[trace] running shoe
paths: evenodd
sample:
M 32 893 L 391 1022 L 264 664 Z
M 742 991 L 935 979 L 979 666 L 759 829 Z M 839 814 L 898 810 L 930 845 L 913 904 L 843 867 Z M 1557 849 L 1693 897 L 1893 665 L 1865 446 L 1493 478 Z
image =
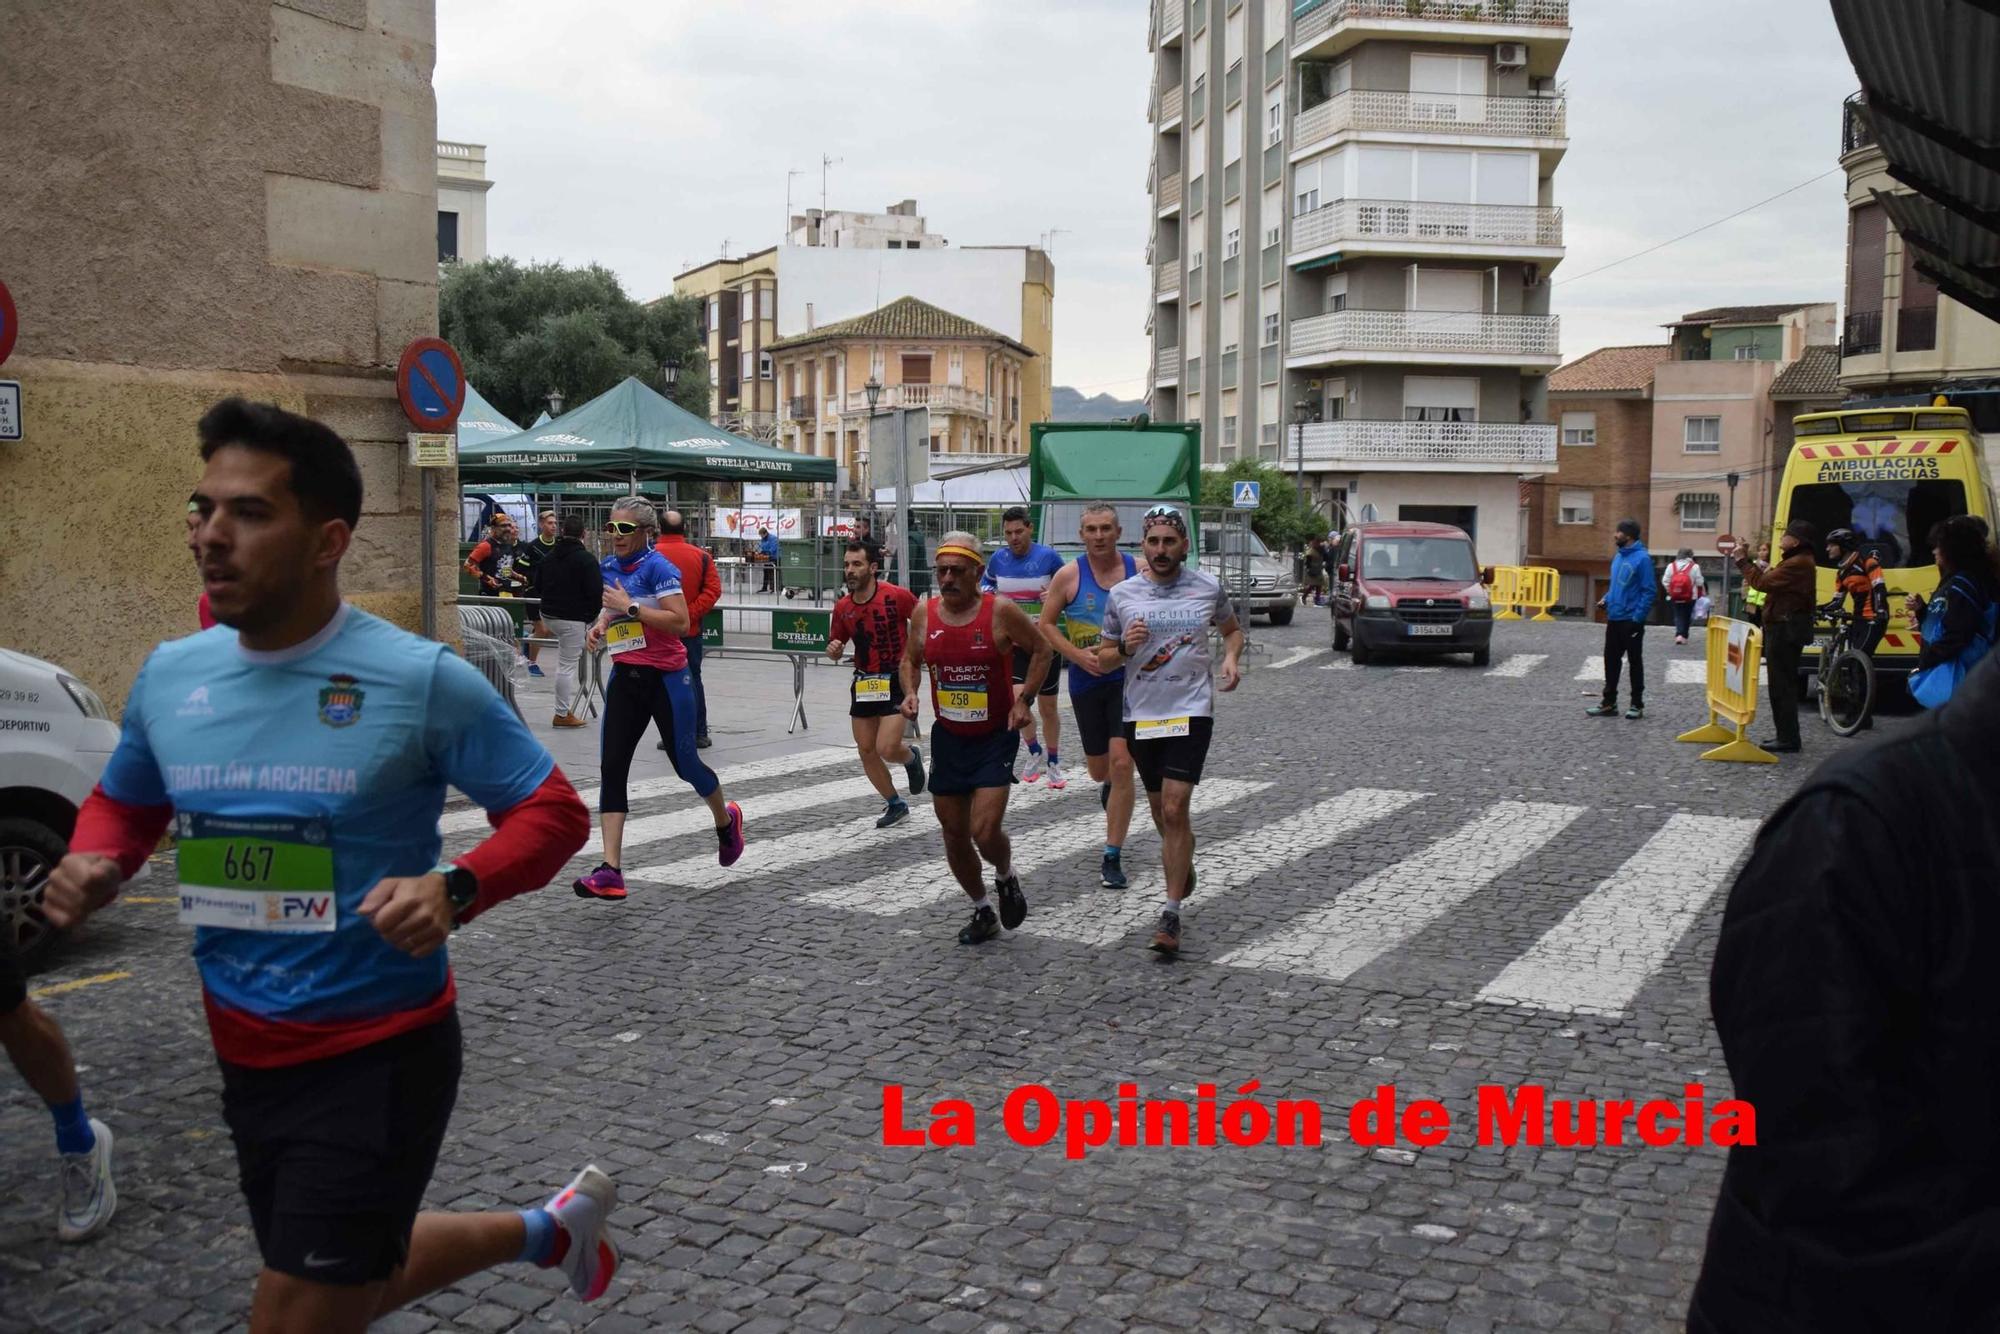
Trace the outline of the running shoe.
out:
M 620 869 L 612 867 L 605 863 L 601 863 L 594 871 L 573 883 L 573 890 L 578 897 L 615 901 L 624 901 L 627 897 L 627 892 Z
M 1047 776 L 1049 787 L 1053 790 L 1061 790 L 1065 788 L 1067 783 L 1066 777 L 1058 764 L 1052 760 L 1047 765 Z
M 61 1241 L 71 1243 L 83 1241 L 101 1231 L 109 1222 L 116 1209 L 116 1195 L 111 1166 L 113 1135 L 109 1128 L 96 1118 L 90 1118 L 89 1124 L 95 1139 L 93 1147 L 84 1153 L 61 1155 L 61 1196 L 58 1218 L 58 1236 Z
M 1586 716 L 1597 718 L 1617 717 L 1618 711 L 1615 704 L 1600 704 L 1585 710 Z
M 594 1165 L 589 1165 L 544 1207 L 565 1235 L 565 1244 L 556 1263 L 568 1279 L 572 1291 L 581 1301 L 590 1302 L 602 1296 L 614 1278 L 620 1263 L 620 1253 L 606 1225 L 616 1206 L 616 1186 L 610 1177 Z
M 999 917 L 1002 925 L 1010 931 L 1018 928 L 1028 915 L 1028 905 L 1017 875 L 1010 875 L 1004 879 L 995 881 L 999 899 Z
M 908 747 L 911 758 L 905 765 L 910 794 L 914 795 L 922 793 L 925 789 L 927 779 L 921 749 L 914 743 L 910 743 Z
M 907 803 L 900 799 L 894 799 L 887 803 L 883 813 L 876 822 L 876 828 L 881 829 L 888 828 L 908 818 L 910 812 Z
M 1178 954 L 1180 946 L 1181 927 L 1179 914 L 1171 910 L 1163 910 L 1150 948 L 1161 954 L 1170 956 Z
M 728 825 L 718 829 L 719 843 L 719 862 L 724 868 L 733 865 L 742 855 L 745 849 L 745 840 L 743 832 L 743 816 L 739 805 L 733 801 L 725 804 L 730 820 Z
M 696 741 L 696 747 L 700 749 L 712 748 L 712 738 L 706 733 L 697 736 Z
M 1045 752 L 1035 751 L 1030 752 L 1026 766 L 1021 775 L 1021 782 L 1032 783 L 1040 780 L 1044 774 Z
M 1634 703 L 1626 712 L 1624 716 L 1629 720 L 1640 720 L 1644 718 L 1644 709 L 1642 705 Z
M 1000 924 L 991 906 L 974 908 L 969 923 L 959 931 L 958 940 L 961 945 L 976 945 L 997 937 L 1001 932 Z
M 528 674 L 532 677 L 539 678 L 544 677 L 545 674 L 538 664 L 531 661 L 528 665 Z
M 1102 859 L 1100 875 L 1101 883 L 1105 888 L 1126 888 L 1129 881 L 1122 869 L 1121 857 L 1115 855 L 1105 855 Z

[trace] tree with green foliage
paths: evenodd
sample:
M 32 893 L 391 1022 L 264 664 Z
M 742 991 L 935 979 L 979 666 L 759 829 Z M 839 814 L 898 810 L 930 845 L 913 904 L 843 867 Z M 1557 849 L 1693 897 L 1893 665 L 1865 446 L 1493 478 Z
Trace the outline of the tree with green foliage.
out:
M 517 423 L 528 424 L 544 409 L 550 390 L 561 392 L 567 409 L 580 405 L 633 376 L 672 398 L 680 407 L 706 418 L 710 392 L 702 304 L 691 298 L 667 297 L 646 305 L 627 296 L 614 273 L 597 264 L 573 269 L 556 263 L 524 265 L 502 257 L 451 266 L 438 293 L 440 333 L 458 351 L 469 380 L 497 408 Z M 671 359 L 681 368 L 671 392 L 663 384 L 662 366 Z
M 1220 470 L 1205 470 L 1202 475 L 1200 503 L 1203 507 L 1231 507 L 1235 482 L 1248 480 L 1260 483 L 1260 507 L 1252 514 L 1251 527 L 1273 551 L 1300 550 L 1312 537 L 1323 536 L 1329 528 L 1326 518 L 1301 500 L 1293 476 L 1256 460 L 1239 460 Z

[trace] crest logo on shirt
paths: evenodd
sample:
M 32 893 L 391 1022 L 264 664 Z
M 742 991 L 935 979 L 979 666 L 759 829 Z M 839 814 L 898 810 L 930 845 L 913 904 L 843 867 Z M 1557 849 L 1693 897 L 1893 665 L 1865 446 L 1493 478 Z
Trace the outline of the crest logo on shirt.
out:
M 349 726 L 358 721 L 365 696 L 355 677 L 343 674 L 335 674 L 329 678 L 329 684 L 319 691 L 319 720 L 326 725 L 337 728 Z
M 209 716 L 215 713 L 210 701 L 209 691 L 207 685 L 201 685 L 190 692 L 183 703 L 176 711 L 177 717 Z

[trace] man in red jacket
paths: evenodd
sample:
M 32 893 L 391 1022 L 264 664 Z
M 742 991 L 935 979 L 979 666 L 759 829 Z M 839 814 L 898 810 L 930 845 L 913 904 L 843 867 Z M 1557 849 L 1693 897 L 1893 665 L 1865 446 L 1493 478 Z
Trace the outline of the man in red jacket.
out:
M 702 673 L 702 619 L 721 598 L 721 582 L 715 560 L 709 552 L 687 541 L 685 518 L 678 510 L 667 510 L 662 517 L 662 535 L 655 544 L 656 550 L 673 564 L 679 572 L 688 608 L 690 634 L 683 637 L 696 700 L 696 744 L 700 749 L 711 746 Z

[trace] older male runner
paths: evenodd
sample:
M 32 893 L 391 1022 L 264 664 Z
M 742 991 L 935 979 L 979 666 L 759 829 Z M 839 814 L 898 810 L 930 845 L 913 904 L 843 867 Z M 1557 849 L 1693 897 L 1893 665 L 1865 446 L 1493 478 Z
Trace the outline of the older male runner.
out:
M 1081 515 L 1079 533 L 1086 552 L 1053 576 L 1042 607 L 1039 629 L 1050 646 L 1068 662 L 1069 694 L 1090 776 L 1099 786 L 1101 804 L 1106 810 L 1106 835 L 1100 877 L 1105 888 L 1124 888 L 1128 883 L 1120 858 L 1135 803 L 1133 764 L 1122 742 L 1124 668 L 1104 669 L 1098 657 L 1102 618 L 1112 588 L 1137 574 L 1135 558 L 1118 550 L 1121 528 L 1114 505 L 1099 503 L 1087 507 Z
M 1106 670 L 1129 663 L 1124 681 L 1124 736 L 1113 745 L 1127 749 L 1148 794 L 1153 820 L 1161 836 L 1166 896 L 1151 948 L 1169 956 L 1179 951 L 1186 900 L 1194 885 L 1193 838 L 1189 808 L 1194 787 L 1200 780 L 1213 730 L 1214 687 L 1208 629 L 1213 624 L 1224 636 L 1225 652 L 1220 671 L 1222 690 L 1231 692 L 1239 683 L 1244 636 L 1222 583 L 1212 575 L 1184 566 L 1190 542 L 1184 516 L 1170 506 L 1156 506 L 1144 516 L 1145 571 L 1113 588 L 1102 622 L 1099 664 Z
M 1011 846 L 1002 826 L 1020 740 L 1017 729 L 1028 719 L 1029 703 L 1051 667 L 1052 651 L 1027 616 L 1012 601 L 977 589 L 983 559 L 977 538 L 956 530 L 940 539 L 933 569 L 940 593 L 918 605 L 912 618 L 902 664 L 903 716 L 915 720 L 924 669 L 929 667 L 935 718 L 928 783 L 942 831 L 947 862 L 972 904 L 971 920 L 959 933 L 960 944 L 978 944 L 1019 926 L 1028 914 L 1027 901 L 1011 865 Z M 1016 648 L 1028 651 L 1030 662 L 1020 697 L 1014 696 L 1010 659 Z M 982 873 L 981 858 L 994 867 L 999 912 L 990 903 Z

